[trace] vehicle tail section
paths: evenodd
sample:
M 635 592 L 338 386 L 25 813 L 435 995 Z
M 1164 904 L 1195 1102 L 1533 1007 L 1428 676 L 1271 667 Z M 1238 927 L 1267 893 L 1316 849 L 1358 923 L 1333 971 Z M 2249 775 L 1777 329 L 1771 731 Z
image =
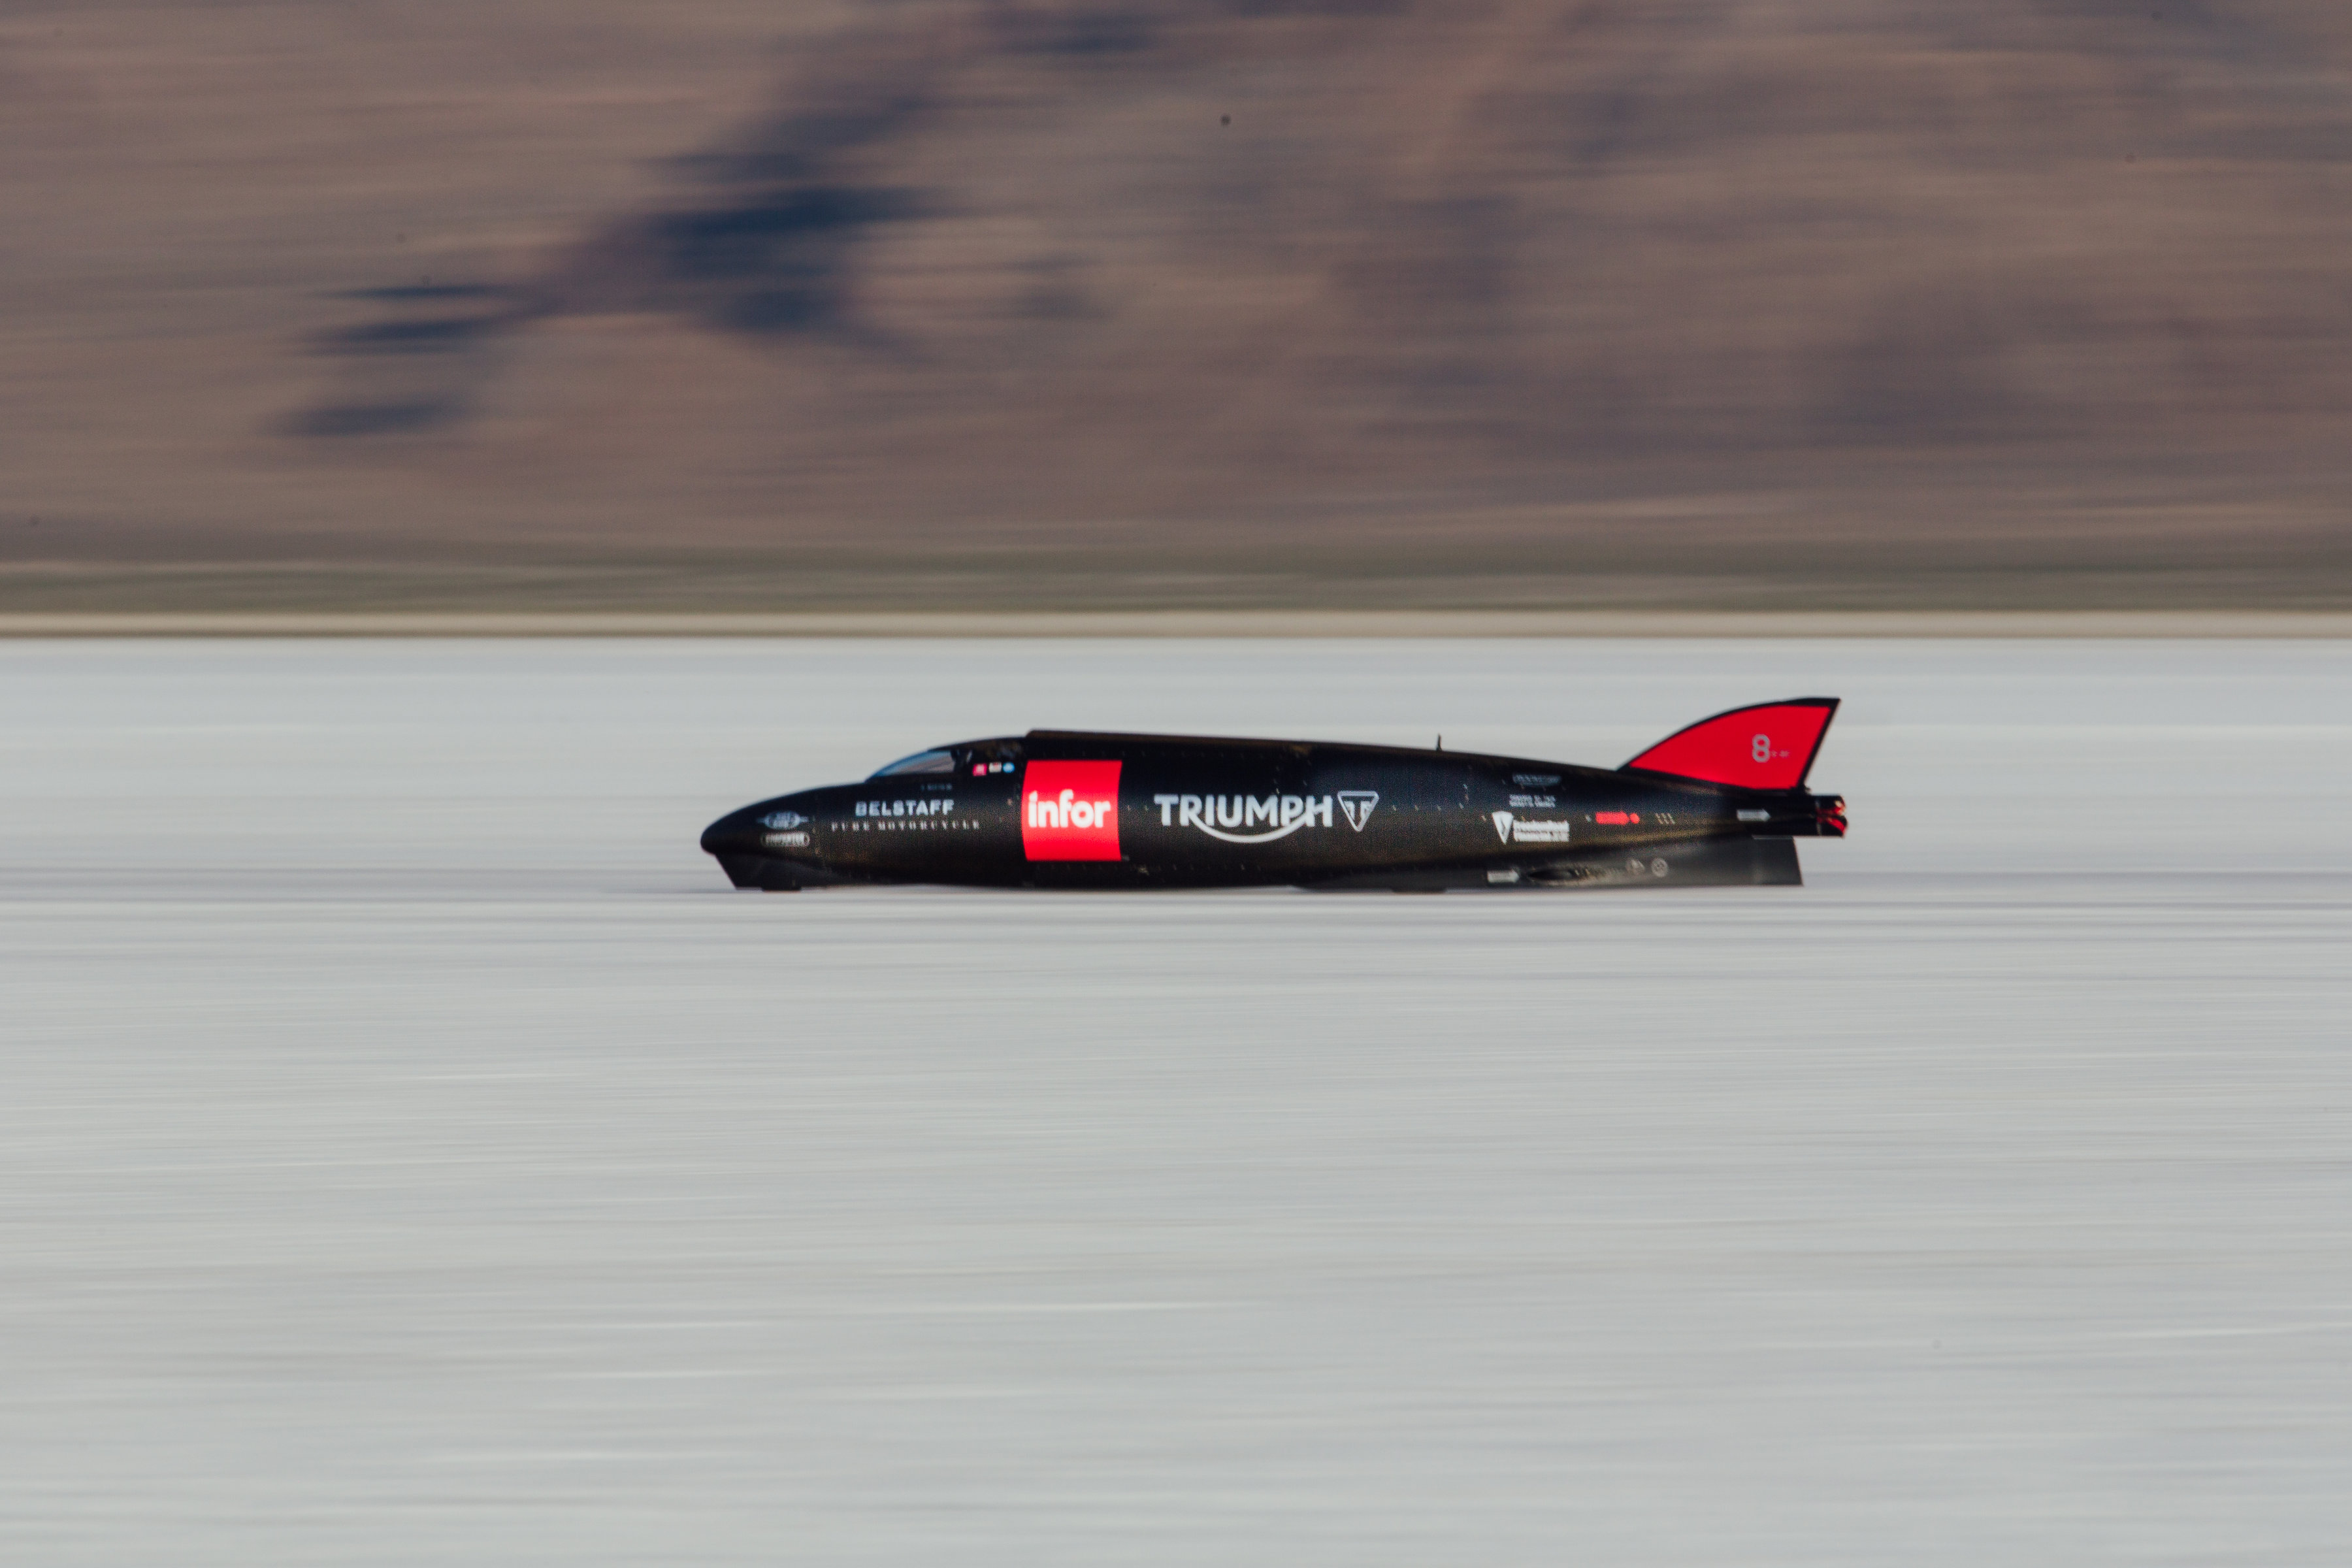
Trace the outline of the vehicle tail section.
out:
M 1763 793 L 1801 789 L 1840 703 L 1836 698 L 1807 697 L 1749 706 L 1717 714 L 1674 733 L 1625 763 L 1619 771 L 1645 773 Z M 1838 803 L 1837 826 L 1843 830 L 1843 802 Z

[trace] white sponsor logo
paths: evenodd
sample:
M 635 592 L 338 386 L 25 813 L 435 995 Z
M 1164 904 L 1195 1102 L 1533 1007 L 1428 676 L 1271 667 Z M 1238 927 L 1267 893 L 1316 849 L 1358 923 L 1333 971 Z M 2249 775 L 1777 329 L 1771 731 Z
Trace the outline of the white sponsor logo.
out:
M 781 830 L 802 826 L 809 820 L 798 812 L 787 811 L 779 811 L 761 817 L 761 822 L 765 827 Z
M 763 843 L 770 847 L 805 847 L 811 844 L 811 835 L 805 831 L 771 832 L 763 836 Z
M 1571 824 L 1567 820 L 1548 819 L 1531 820 L 1518 817 L 1510 811 L 1496 811 L 1490 815 L 1500 839 L 1506 843 L 1541 844 L 1562 844 L 1570 841 Z
M 1341 791 L 1337 796 L 1339 805 L 1350 826 L 1357 831 L 1362 831 L 1377 806 L 1380 797 L 1377 792 L 1366 791 Z
M 1286 837 L 1305 827 L 1333 826 L 1335 797 L 1282 795 L 1265 796 L 1170 795 L 1155 795 L 1152 799 L 1161 811 L 1161 826 L 1193 827 L 1214 838 L 1232 843 L 1262 843 Z M 1352 806 L 1349 817 L 1356 821 Z
M 1065 788 L 1055 797 L 1047 797 L 1033 790 L 1025 797 L 1025 825 L 1031 828 L 1095 829 L 1110 825 L 1116 818 L 1116 800 L 1108 798 L 1079 798 L 1074 789 Z
M 884 801 L 861 801 L 855 803 L 854 815 L 858 817 L 927 816 L 950 815 L 954 809 L 954 801 L 949 797 L 933 797 L 921 799 Z M 769 819 L 771 826 L 777 826 L 772 819 Z
M 1516 794 L 1509 796 L 1508 805 L 1515 809 L 1533 808 L 1539 809 L 1551 809 L 1557 807 L 1557 797 L 1549 795 Z

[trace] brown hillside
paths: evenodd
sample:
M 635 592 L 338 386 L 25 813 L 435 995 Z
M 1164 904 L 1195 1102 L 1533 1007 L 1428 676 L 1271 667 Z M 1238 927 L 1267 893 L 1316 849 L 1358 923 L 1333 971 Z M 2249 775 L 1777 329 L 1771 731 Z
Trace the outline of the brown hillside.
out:
M 2352 11 L 2326 0 L 1985 0 L 1959 8 L 1885 0 L 836 4 L 172 5 L 79 0 L 0 18 L 0 605 L 299 601 L 617 603 L 1025 602 L 2352 603 Z

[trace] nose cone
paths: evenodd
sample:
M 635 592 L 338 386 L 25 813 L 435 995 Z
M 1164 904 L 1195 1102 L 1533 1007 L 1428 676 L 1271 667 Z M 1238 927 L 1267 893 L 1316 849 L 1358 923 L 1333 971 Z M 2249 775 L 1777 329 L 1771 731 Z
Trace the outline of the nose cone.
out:
M 699 845 L 703 852 L 718 857 L 757 854 L 761 847 L 761 828 L 758 821 L 759 807 L 747 807 L 727 815 L 709 825 L 701 835 Z
M 814 847 L 814 804 L 807 795 L 799 795 L 760 802 L 724 816 L 706 827 L 699 840 L 701 850 L 714 857 L 735 887 L 790 891 L 809 885 L 828 885 L 835 879 Z

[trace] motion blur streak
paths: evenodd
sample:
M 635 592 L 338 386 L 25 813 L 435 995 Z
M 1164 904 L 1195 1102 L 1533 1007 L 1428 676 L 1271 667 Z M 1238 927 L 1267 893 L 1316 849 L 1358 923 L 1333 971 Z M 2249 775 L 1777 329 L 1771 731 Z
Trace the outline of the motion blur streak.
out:
M 2341 644 L 12 644 L 0 647 L 0 1555 L 13 1562 L 213 1564 L 688 1562 L 1866 1564 L 1912 1563 L 2333 1562 L 2352 1534 L 2352 1185 L 2342 1157 L 2352 1000 L 2351 649 Z M 715 887 L 691 836 L 716 810 L 799 777 L 850 776 L 935 735 L 1116 722 L 1601 756 L 1630 755 L 1671 715 L 1812 688 L 1843 692 L 1835 778 L 1870 816 L 1802 890 L 1582 898 L 729 893 Z

